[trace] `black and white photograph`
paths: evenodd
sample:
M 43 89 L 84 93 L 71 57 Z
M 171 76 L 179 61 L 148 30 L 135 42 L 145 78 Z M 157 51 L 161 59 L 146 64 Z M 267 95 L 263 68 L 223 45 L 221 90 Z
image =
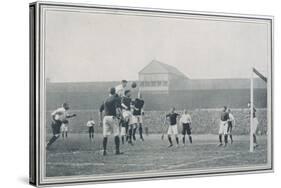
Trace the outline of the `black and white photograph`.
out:
M 273 168 L 273 96 L 272 92 L 273 44 L 273 17 L 267 16 L 157 9 L 79 4 L 37 2 L 30 4 L 30 101 L 30 183 L 36 185 L 44 185 L 78 183 L 96 183 L 127 180 L 137 181 L 151 178 L 209 176 L 224 174 L 237 174 L 263 172 L 271 172 Z

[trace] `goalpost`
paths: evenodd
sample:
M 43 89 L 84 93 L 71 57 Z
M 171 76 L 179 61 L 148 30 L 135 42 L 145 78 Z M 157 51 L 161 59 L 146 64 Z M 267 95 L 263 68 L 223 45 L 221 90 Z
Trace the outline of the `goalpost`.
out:
M 253 66 L 251 71 L 250 86 L 250 152 L 253 152 L 254 150 L 253 133 L 254 135 L 253 128 L 253 119 L 254 103 L 254 75 L 258 76 L 261 79 L 267 84 L 267 78 L 255 68 Z

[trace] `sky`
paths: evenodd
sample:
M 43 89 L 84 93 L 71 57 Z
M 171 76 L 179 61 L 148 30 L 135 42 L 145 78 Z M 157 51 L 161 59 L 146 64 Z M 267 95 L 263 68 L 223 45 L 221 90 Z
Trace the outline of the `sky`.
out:
M 191 79 L 238 78 L 248 78 L 250 75 L 250 68 L 253 66 L 265 74 L 269 61 L 269 44 L 268 25 L 263 22 L 249 22 L 203 19 L 191 17 L 185 18 L 154 17 L 146 15 L 133 15 L 80 12 L 62 11 L 46 11 L 45 44 L 45 75 L 53 82 L 80 82 L 103 81 L 119 81 L 123 79 L 134 80 L 138 80 L 138 72 L 154 59 L 173 66 L 177 68 Z

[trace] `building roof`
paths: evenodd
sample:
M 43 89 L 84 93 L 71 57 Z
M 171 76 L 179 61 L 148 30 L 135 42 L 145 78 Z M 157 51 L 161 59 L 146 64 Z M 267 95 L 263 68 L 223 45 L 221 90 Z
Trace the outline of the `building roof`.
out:
M 140 74 L 156 74 L 154 73 L 161 74 L 173 74 L 178 76 L 187 78 L 188 77 L 177 69 L 177 68 L 167 64 L 161 62 L 157 60 L 153 60 L 138 73 Z

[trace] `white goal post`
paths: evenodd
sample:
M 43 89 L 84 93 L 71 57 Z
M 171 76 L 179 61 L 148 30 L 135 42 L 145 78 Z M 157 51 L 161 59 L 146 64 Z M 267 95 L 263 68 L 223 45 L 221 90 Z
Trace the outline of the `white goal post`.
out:
M 254 103 L 254 74 L 256 75 L 260 78 L 266 83 L 267 83 L 267 78 L 256 69 L 253 67 L 251 71 L 250 89 L 250 152 L 253 152 L 254 150 L 253 136 L 254 132 L 253 131 L 253 119 Z

